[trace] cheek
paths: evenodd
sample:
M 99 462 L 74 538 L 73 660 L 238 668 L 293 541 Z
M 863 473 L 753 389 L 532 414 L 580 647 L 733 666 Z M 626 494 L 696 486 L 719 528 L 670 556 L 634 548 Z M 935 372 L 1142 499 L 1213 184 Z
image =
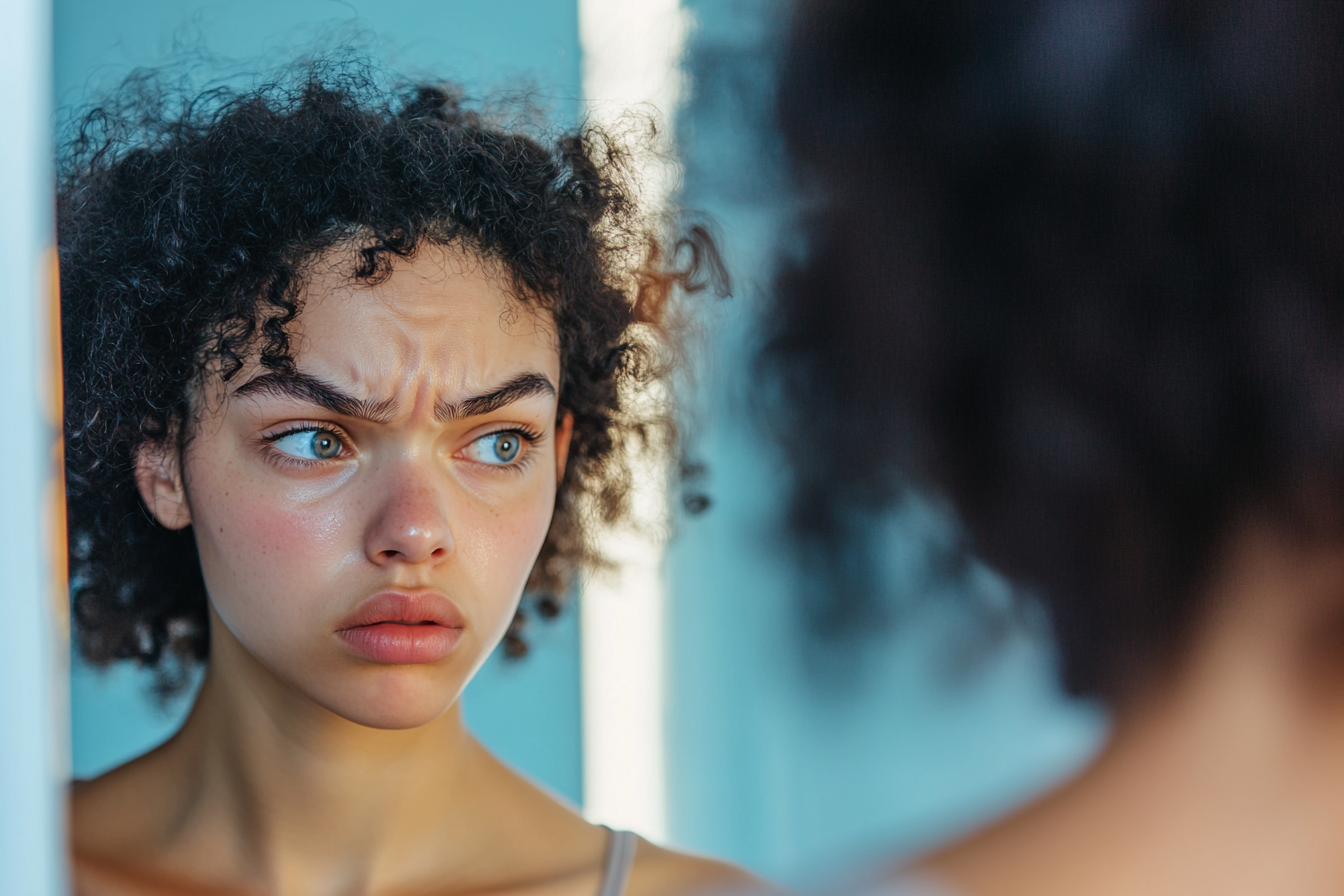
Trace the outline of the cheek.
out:
M 554 495 L 549 491 L 541 490 L 504 506 L 480 505 L 473 511 L 471 519 L 462 519 L 454 531 L 460 554 L 472 557 L 471 563 L 494 584 L 492 591 L 511 601 L 517 598 L 532 569 L 550 525 L 554 504 Z
M 276 631 L 289 628 L 319 609 L 327 581 L 341 573 L 345 551 L 341 548 L 342 525 L 352 514 L 340 501 L 303 501 L 303 496 L 249 482 L 245 476 L 224 476 L 194 480 L 191 492 L 192 511 L 207 589 L 222 619 L 240 636 L 248 629 Z
M 296 656 L 320 648 L 332 622 L 385 582 L 387 572 L 370 563 L 364 552 L 364 529 L 391 493 L 386 483 L 346 483 L 339 488 L 279 484 L 273 476 L 250 474 L 245 464 L 201 462 L 190 479 L 189 497 L 207 590 L 220 619 L 254 654 Z M 427 583 L 445 590 L 472 610 L 487 632 L 502 636 L 547 533 L 554 509 L 554 482 L 547 476 L 542 482 L 530 483 L 507 496 L 468 486 L 445 495 L 454 544 L 453 557 L 435 569 Z

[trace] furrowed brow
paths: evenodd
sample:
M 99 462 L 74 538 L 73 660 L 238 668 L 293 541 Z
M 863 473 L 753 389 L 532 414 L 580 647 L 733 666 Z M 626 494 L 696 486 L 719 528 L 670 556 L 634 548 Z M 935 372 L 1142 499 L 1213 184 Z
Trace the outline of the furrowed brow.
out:
M 395 400 L 372 401 L 356 398 L 334 386 L 310 375 L 299 372 L 288 373 L 270 372 L 257 377 L 244 384 L 234 391 L 234 396 L 266 395 L 294 399 L 310 403 L 344 416 L 379 423 L 385 422 L 391 418 Z
M 536 373 L 525 373 L 515 377 L 492 391 L 468 398 L 455 404 L 443 402 L 436 403 L 434 416 L 441 421 L 483 415 L 527 397 L 542 395 L 555 396 L 557 391 L 546 376 Z

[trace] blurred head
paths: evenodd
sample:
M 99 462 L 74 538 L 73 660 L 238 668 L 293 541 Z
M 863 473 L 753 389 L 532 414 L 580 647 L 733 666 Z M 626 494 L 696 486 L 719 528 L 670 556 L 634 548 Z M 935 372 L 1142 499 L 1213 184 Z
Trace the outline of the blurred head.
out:
M 949 495 L 967 530 L 968 547 L 1048 606 L 1071 691 L 1118 699 L 1180 660 L 1205 614 L 1220 559 L 1247 526 L 1268 527 L 1301 543 L 1338 544 L 1344 530 L 1344 9 L 1331 3 L 1082 1 L 928 3 L 815 0 L 798 4 L 779 94 L 780 121 L 798 182 L 813 202 L 801 225 L 806 250 L 781 270 L 767 360 L 796 414 L 782 418 L 795 475 L 792 523 L 802 540 L 834 556 L 863 541 L 862 527 L 913 489 Z M 828 613 L 853 619 L 849 589 L 836 588 Z
M 501 637 L 515 655 L 524 651 L 518 602 L 525 589 L 552 613 L 579 569 L 599 561 L 588 526 L 621 520 L 629 478 L 622 443 L 670 434 L 666 420 L 627 407 L 632 386 L 664 374 L 667 298 L 678 282 L 698 283 L 697 272 L 659 267 L 670 256 L 638 213 L 618 172 L 625 151 L 597 131 L 545 140 L 462 109 L 455 91 L 435 85 L 395 89 L 358 67 L 323 63 L 249 92 L 176 95 L 142 79 L 88 114 L 64 159 L 59 200 L 73 602 L 80 649 L 89 660 L 136 659 L 165 673 L 215 650 L 246 658 L 340 714 L 372 726 L 405 727 L 441 714 Z M 704 234 L 692 232 L 686 256 L 706 258 Z

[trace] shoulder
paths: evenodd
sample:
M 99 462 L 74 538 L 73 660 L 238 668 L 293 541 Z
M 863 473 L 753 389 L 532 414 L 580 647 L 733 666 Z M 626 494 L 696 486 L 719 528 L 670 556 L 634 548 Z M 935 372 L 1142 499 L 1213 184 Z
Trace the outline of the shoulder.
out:
M 179 893 L 187 889 L 171 864 L 165 864 L 165 847 L 184 794 L 190 794 L 192 787 L 183 785 L 192 779 L 161 747 L 92 779 L 73 781 L 69 791 L 69 845 L 74 890 L 81 896 L 115 896 L 150 892 Z
M 124 776 L 110 773 L 102 778 L 73 782 L 70 792 L 69 834 L 71 884 L 77 896 L 141 896 L 145 893 L 163 891 L 146 871 L 152 852 L 151 824 L 136 799 L 137 791 L 132 781 L 128 787 Z
M 741 868 L 723 861 L 664 848 L 640 838 L 626 891 L 627 896 L 682 896 L 686 894 L 709 894 L 727 896 L 765 896 L 781 894 L 782 890 Z
M 154 751 L 91 779 L 73 781 L 69 791 L 70 831 L 73 846 L 77 853 L 123 857 L 129 852 L 136 852 L 164 828 L 164 818 L 170 812 L 174 789 L 181 791 L 180 778 L 165 780 L 164 768 L 159 751 Z
M 72 782 L 69 792 L 70 834 L 73 848 L 77 856 L 121 853 L 144 827 L 144 805 L 137 797 L 146 796 L 133 771 L 116 769 L 97 778 Z

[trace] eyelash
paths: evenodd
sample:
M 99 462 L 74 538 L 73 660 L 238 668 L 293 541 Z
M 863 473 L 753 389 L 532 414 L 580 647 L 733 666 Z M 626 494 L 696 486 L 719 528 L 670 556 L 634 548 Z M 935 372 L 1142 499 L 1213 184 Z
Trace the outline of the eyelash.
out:
M 301 433 L 329 433 L 340 441 L 344 452 L 349 446 L 351 441 L 347 434 L 330 424 L 312 424 L 298 423 L 286 429 L 263 437 L 267 459 L 274 463 L 285 466 L 311 467 L 342 459 L 339 455 L 333 458 L 312 460 L 297 458 L 273 447 L 276 442 L 289 436 Z
M 272 462 L 288 466 L 310 467 L 340 459 L 339 457 L 323 460 L 310 460 L 298 458 L 273 448 L 274 443 L 288 436 L 303 433 L 329 433 L 337 438 L 345 448 L 351 441 L 345 433 L 330 425 L 300 424 L 263 437 L 268 458 Z M 498 465 L 482 463 L 478 465 L 502 471 L 520 471 L 531 463 L 531 448 L 543 437 L 542 433 L 529 427 L 515 425 L 483 433 L 475 438 L 472 443 L 491 436 L 514 434 L 523 439 L 529 450 L 515 463 Z
M 488 437 L 509 434 L 517 435 L 525 442 L 528 450 L 515 462 L 506 464 L 492 464 L 478 463 L 479 466 L 502 472 L 520 472 L 532 463 L 532 447 L 543 437 L 542 433 L 525 426 L 514 425 L 482 433 L 472 440 L 472 444 Z

